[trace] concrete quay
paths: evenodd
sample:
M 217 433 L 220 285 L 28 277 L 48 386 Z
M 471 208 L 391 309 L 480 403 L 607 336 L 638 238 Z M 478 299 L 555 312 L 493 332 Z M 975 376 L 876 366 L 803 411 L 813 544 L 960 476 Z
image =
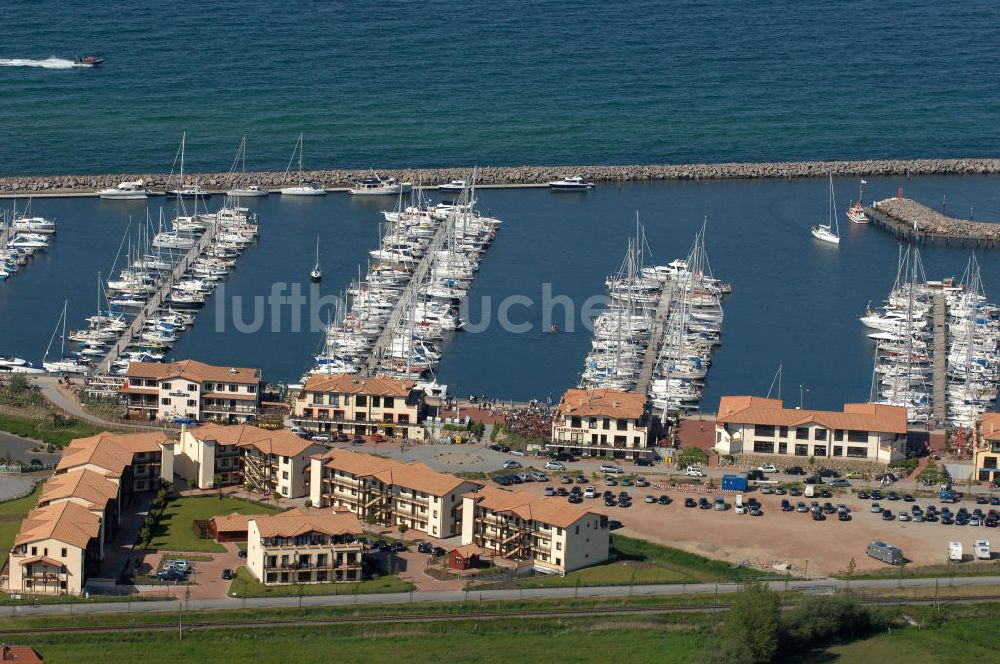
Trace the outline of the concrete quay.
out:
M 968 245 L 981 248 L 1000 248 L 1000 223 L 974 221 L 951 218 L 918 202 L 905 198 L 892 198 L 874 202 L 872 206 L 865 209 L 866 214 L 875 225 L 894 234 L 900 240 L 963 246 Z
M 477 168 L 477 186 L 537 186 L 568 175 L 579 175 L 596 182 L 654 181 L 667 180 L 777 179 L 836 176 L 899 176 L 962 174 L 1000 174 L 1000 159 L 950 159 L 811 161 L 756 163 L 705 163 L 701 164 L 488 166 Z M 93 196 L 97 190 L 116 186 L 120 181 L 143 179 L 153 191 L 164 191 L 168 175 L 161 173 L 120 173 L 122 174 L 9 176 L 0 178 L 0 196 Z M 447 168 L 378 169 L 379 174 L 430 187 L 456 179 L 469 179 L 473 166 Z M 303 174 L 329 190 L 338 191 L 371 174 L 371 169 L 332 169 L 308 171 Z M 298 181 L 298 175 L 275 171 L 247 173 L 248 182 L 271 188 L 291 185 Z M 232 174 L 220 173 L 190 173 L 187 179 L 212 192 L 222 192 L 231 184 Z

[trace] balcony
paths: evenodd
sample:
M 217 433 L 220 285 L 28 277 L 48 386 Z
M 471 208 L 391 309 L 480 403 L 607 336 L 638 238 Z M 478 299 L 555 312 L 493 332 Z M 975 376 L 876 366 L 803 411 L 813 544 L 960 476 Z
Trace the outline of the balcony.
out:
M 258 414 L 259 410 L 256 405 L 235 404 L 237 405 L 221 404 L 212 405 L 205 403 L 201 407 L 203 412 L 208 413 L 244 414 L 253 415 Z

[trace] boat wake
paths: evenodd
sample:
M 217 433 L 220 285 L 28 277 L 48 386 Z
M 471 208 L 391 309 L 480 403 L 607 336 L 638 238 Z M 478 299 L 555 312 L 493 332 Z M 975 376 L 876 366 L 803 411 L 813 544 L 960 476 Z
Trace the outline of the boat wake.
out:
M 0 66 L 15 67 L 33 67 L 51 69 L 70 69 L 79 66 L 71 60 L 52 56 L 48 58 L 39 60 L 37 59 L 0 59 Z

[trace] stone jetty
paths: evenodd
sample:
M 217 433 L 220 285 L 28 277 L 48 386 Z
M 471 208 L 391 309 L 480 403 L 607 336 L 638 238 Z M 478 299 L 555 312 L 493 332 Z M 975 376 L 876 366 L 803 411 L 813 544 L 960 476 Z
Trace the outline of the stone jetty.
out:
M 891 232 L 901 239 L 923 242 L 940 242 L 946 244 L 957 244 L 991 248 L 1000 247 L 1000 223 L 974 221 L 951 218 L 922 204 L 907 198 L 897 197 L 875 202 L 866 212 L 874 224 Z
M 478 183 L 487 186 L 519 186 L 538 185 L 569 175 L 580 175 L 592 181 L 611 182 L 673 180 L 776 179 L 825 176 L 831 173 L 835 176 L 898 176 L 957 174 L 1000 174 L 1000 159 L 958 159 L 880 160 L 745 163 L 572 166 L 489 166 L 478 168 Z M 116 186 L 120 181 L 142 179 L 155 191 L 163 191 L 168 175 L 152 173 L 122 173 L 103 175 L 8 176 L 0 178 L 0 195 L 88 195 L 100 189 Z M 449 168 L 409 169 L 377 169 L 380 175 L 431 186 L 457 179 L 468 179 L 472 166 Z M 372 173 L 371 169 L 336 169 L 304 172 L 304 176 L 329 189 L 344 188 Z M 299 174 L 279 172 L 255 172 L 246 174 L 249 182 L 276 189 L 297 182 Z M 228 173 L 188 174 L 188 182 L 196 182 L 209 191 L 221 191 L 229 186 L 232 176 Z

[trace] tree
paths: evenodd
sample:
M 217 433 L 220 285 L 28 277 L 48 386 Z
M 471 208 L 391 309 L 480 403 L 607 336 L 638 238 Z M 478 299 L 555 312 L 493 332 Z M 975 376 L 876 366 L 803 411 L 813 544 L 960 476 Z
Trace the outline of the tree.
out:
M 187 484 L 188 488 L 193 490 L 193 489 L 197 488 L 197 481 L 193 478 L 191 478 L 187 480 Z
M 30 387 L 30 384 L 28 380 L 23 374 L 15 373 L 11 374 L 7 384 L 8 390 L 13 394 L 20 394 L 27 391 Z
M 217 493 L 218 499 L 221 505 L 223 499 L 222 486 L 222 476 L 219 474 L 215 474 L 213 477 L 213 483 L 217 489 Z
M 304 502 L 304 507 L 309 508 L 313 506 L 313 503 L 311 499 L 306 499 Z
M 408 525 L 404 523 L 400 523 L 398 527 L 398 529 L 401 535 L 405 533 L 408 529 Z
M 765 585 L 758 582 L 750 582 L 736 594 L 723 626 L 723 634 L 725 638 L 745 648 L 749 656 L 746 661 L 755 664 L 762 664 L 772 660 L 778 649 L 780 624 L 779 619 L 780 601 L 778 595 Z
M 247 494 L 247 498 L 249 499 L 254 487 L 252 483 L 248 481 L 244 483 L 244 488 Z
M 280 505 L 280 502 L 282 498 L 281 492 L 275 491 L 272 496 L 276 504 L 276 505 Z

